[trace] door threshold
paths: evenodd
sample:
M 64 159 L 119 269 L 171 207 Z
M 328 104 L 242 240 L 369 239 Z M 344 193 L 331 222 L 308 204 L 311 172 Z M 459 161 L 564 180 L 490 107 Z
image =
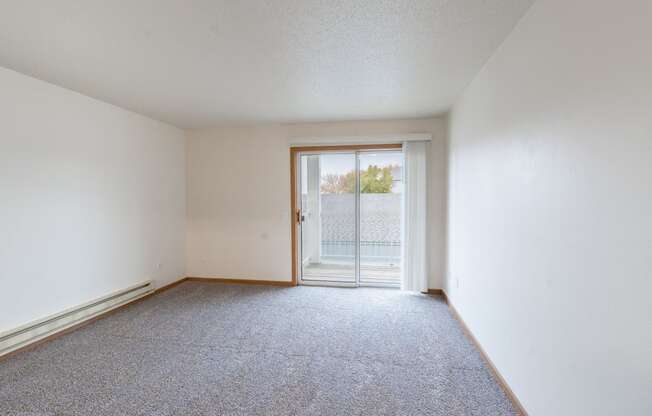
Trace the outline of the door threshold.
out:
M 356 283 L 337 282 L 318 281 L 302 281 L 298 284 L 305 286 L 330 287 L 359 288 L 357 287 L 372 288 L 394 289 L 399 290 L 401 285 L 391 284 L 367 283 L 354 284 Z
M 338 282 L 316 281 L 301 281 L 299 285 L 308 286 L 334 287 L 356 288 L 358 286 L 354 283 Z
M 392 284 L 371 283 L 360 283 L 358 287 L 377 288 L 398 289 L 400 289 L 400 285 Z

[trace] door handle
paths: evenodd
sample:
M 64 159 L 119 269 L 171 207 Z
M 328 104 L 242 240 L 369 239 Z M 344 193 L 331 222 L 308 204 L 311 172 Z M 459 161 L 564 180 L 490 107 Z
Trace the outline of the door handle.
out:
M 298 223 L 300 224 L 305 221 L 305 217 L 301 212 L 301 210 L 297 210 L 296 215 L 297 224 Z

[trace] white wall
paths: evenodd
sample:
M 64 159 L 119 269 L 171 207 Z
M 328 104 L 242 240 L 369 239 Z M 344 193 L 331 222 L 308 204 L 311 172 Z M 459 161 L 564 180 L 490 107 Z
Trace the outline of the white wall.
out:
M 181 130 L 0 67 L 0 332 L 4 331 L 149 279 L 161 285 L 182 277 L 184 273 L 185 182 L 185 159 L 184 134 Z
M 652 415 L 652 169 L 652 3 L 647 0 L 604 1 L 586 0 L 538 0 L 461 97 L 450 115 L 449 266 L 446 287 L 449 297 L 531 415 Z
M 446 171 L 445 125 L 443 119 L 417 119 L 385 121 L 260 125 L 248 127 L 229 127 L 189 131 L 187 135 L 187 197 L 188 205 L 187 272 L 189 276 L 276 280 L 291 280 L 290 213 L 290 181 L 289 142 L 304 137 L 378 136 L 390 134 L 426 133 L 434 136 L 430 149 L 431 161 L 430 184 L 430 284 L 433 289 L 441 287 L 444 271 Z

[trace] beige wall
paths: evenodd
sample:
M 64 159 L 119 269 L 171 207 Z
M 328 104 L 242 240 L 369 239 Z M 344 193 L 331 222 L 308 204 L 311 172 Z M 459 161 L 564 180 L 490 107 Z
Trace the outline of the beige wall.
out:
M 446 170 L 445 126 L 443 119 L 416 119 L 383 121 L 263 125 L 247 127 L 228 127 L 187 131 L 187 192 L 188 214 L 187 239 L 187 272 L 188 276 L 281 280 L 291 280 L 289 143 L 303 137 L 380 136 L 425 133 L 434 136 L 430 148 L 430 193 L 429 197 L 430 241 L 430 287 L 441 288 L 444 265 Z
M 652 197 L 652 55 L 650 51 L 652 3 L 648 0 L 605 1 L 583 0 L 540 0 L 531 9 L 455 105 L 450 118 L 450 210 L 449 271 L 446 287 L 450 299 L 531 415 L 652 415 Z
M 182 130 L 0 67 L 0 333 L 147 280 L 163 285 L 184 276 L 185 179 L 185 138 Z

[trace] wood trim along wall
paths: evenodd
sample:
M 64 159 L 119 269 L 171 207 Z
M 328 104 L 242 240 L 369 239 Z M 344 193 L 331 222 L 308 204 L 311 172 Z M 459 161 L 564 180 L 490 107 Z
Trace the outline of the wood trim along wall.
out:
M 149 296 L 163 292 L 173 288 L 189 279 L 187 278 L 189 277 L 184 277 L 180 279 L 169 284 L 168 284 L 156 289 L 153 293 L 148 295 Z
M 494 377 L 498 382 L 507 396 L 511 401 L 513 405 L 522 416 L 528 416 L 528 413 L 519 400 L 504 378 L 500 373 L 488 355 L 464 321 L 459 313 L 450 301 L 445 291 L 438 289 L 429 289 L 429 294 L 431 290 L 440 292 L 434 292 L 437 294 L 442 294 L 445 302 L 446 302 L 452 315 L 459 323 L 464 333 L 480 353 L 480 354 L 492 373 Z
M 298 151 L 291 147 L 290 152 L 290 180 L 291 190 L 290 194 L 291 202 L 291 262 L 292 260 L 291 268 L 292 278 L 291 280 L 292 284 L 296 286 L 298 282 L 297 278 L 298 274 L 297 265 L 298 267 L 297 252 L 298 248 L 297 243 L 297 207 L 296 201 L 297 197 L 296 194 L 297 182 L 296 175 L 297 155 Z
M 164 286 L 155 289 L 151 292 L 145 295 L 117 307 L 104 312 L 98 315 L 82 321 L 74 325 L 53 333 L 51 335 L 28 344 L 22 347 L 12 351 L 4 355 L 0 356 L 0 362 L 15 355 L 35 348 L 40 345 L 48 342 L 95 322 L 127 307 L 142 301 L 150 297 L 170 289 L 178 285 L 187 280 L 187 276 Z
M 292 266 L 291 264 L 292 276 L 291 285 L 296 286 L 298 283 L 298 261 L 297 257 L 298 243 L 297 239 L 298 231 L 298 223 L 297 219 L 298 213 L 296 189 L 297 191 L 297 153 L 302 152 L 352 151 L 369 150 L 377 150 L 402 149 L 402 143 L 385 143 L 383 144 L 338 145 L 312 146 L 302 146 L 290 147 L 290 180 L 291 190 L 290 194 L 291 218 L 291 248 L 292 252 L 291 256 Z
M 291 281 L 260 280 L 252 279 L 238 279 L 215 277 L 208 278 L 206 277 L 187 277 L 183 280 L 190 281 L 209 283 L 230 284 L 262 285 L 269 286 L 273 286 L 288 287 L 295 286 L 295 283 Z

